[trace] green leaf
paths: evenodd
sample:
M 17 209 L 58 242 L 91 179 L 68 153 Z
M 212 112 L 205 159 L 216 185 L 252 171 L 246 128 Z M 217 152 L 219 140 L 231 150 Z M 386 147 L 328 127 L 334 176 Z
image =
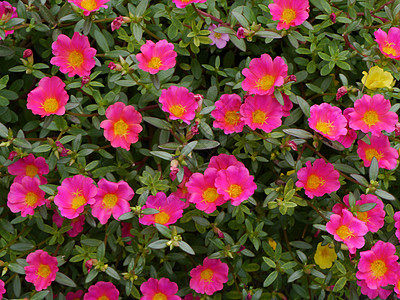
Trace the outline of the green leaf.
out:
M 179 244 L 179 248 L 186 252 L 187 253 L 193 255 L 195 255 L 195 253 L 191 246 L 185 242 L 184 241 L 180 241 Z
M 45 298 L 49 293 L 49 290 L 44 290 L 46 291 L 41 291 L 35 294 L 31 297 L 30 296 L 30 300 L 41 300 Z
M 32 146 L 25 138 L 15 138 L 13 141 L 13 145 L 17 147 L 25 148 L 29 149 L 33 147 Z
M 230 35 L 230 40 L 237 48 L 243 52 L 246 52 L 246 46 L 245 39 L 239 39 L 235 36 L 237 35 Z
M 7 138 L 8 136 L 8 128 L 4 125 L 1 123 L 0 124 L 0 136 L 4 138 Z
M 269 266 L 272 268 L 276 268 L 276 266 L 275 262 L 271 259 L 267 257 L 263 257 L 264 262 Z
M 160 239 L 162 240 L 158 240 L 153 242 L 148 245 L 149 248 L 159 250 L 159 249 L 163 249 L 167 247 L 167 242 L 170 240 L 164 239 Z
M 168 130 L 172 129 L 172 125 L 169 123 L 167 121 L 152 117 L 146 117 L 148 116 L 144 117 L 143 116 L 143 120 L 148 123 L 156 127 L 161 129 Z
M 119 275 L 112 267 L 108 267 L 105 272 L 108 275 L 117 280 L 120 280 L 121 279 Z
M 341 263 L 337 260 L 336 259 L 334 263 L 335 265 L 339 271 L 340 272 L 343 274 L 344 274 L 348 273 L 346 272 L 346 268 L 344 267 L 342 263 Z
M 103 242 L 103 241 L 95 239 L 83 239 L 85 240 L 81 240 L 81 244 L 82 244 L 93 247 L 99 247 Z
M 94 36 L 97 43 L 101 49 L 105 52 L 109 52 L 110 50 L 109 46 L 106 39 L 102 33 L 98 30 L 95 30 L 94 32 Z
M 267 278 L 265 280 L 263 284 L 263 287 L 267 287 L 271 285 L 276 279 L 278 275 L 278 273 L 275 269 L 273 272 L 269 274 Z
M 168 238 L 171 238 L 172 237 L 171 230 L 166 226 L 156 223 L 154 224 L 157 230 L 164 236 Z
M 138 16 L 136 17 L 143 16 L 147 8 L 149 0 L 141 0 L 139 4 L 137 5 L 135 15 Z
M 210 222 L 206 219 L 202 217 L 198 216 L 194 216 L 192 217 L 193 221 L 202 226 L 206 227 L 210 226 Z
M 159 210 L 152 208 L 144 208 L 146 209 L 142 209 L 141 213 L 145 215 L 147 215 L 156 214 L 160 212 Z
M 370 167 L 369 170 L 369 174 L 370 180 L 374 180 L 375 181 L 377 179 L 379 171 L 378 161 L 377 161 L 376 157 L 373 157 L 371 161 Z
M 363 212 L 369 211 L 370 210 L 374 208 L 377 204 L 378 203 L 364 203 L 366 204 L 362 204 L 359 208 L 358 211 Z
M 66 275 L 60 272 L 57 272 L 56 275 L 55 281 L 63 285 L 75 288 L 76 286 L 75 282 L 70 278 Z
M 174 158 L 173 157 L 170 153 L 163 151 L 150 151 L 150 155 L 151 154 L 157 157 L 161 158 L 165 160 L 170 161 Z
M 296 271 L 290 275 L 287 281 L 288 283 L 293 282 L 303 276 L 304 273 L 303 270 L 298 270 Z
M 392 201 L 396 200 L 396 198 L 391 194 L 383 190 L 379 189 L 378 188 L 375 192 L 376 195 L 382 198 L 387 200 Z
M 347 278 L 346 277 L 342 277 L 338 279 L 334 286 L 333 292 L 337 292 L 342 291 L 347 281 Z
M 196 146 L 198 142 L 199 141 L 193 141 L 189 143 L 182 149 L 181 154 L 181 155 L 186 156 L 188 156 Z
M 300 129 L 283 129 L 282 131 L 286 133 L 287 134 L 300 138 L 305 139 L 309 139 L 313 138 L 313 135 L 307 131 Z
M 96 278 L 99 272 L 97 269 L 91 269 L 91 270 L 85 280 L 85 283 L 89 283 L 90 282 Z

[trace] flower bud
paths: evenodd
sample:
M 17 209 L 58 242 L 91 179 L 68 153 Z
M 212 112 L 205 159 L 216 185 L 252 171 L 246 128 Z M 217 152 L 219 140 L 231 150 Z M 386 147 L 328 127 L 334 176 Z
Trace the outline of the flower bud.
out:
M 245 28 L 241 27 L 237 30 L 237 31 L 236 35 L 238 39 L 241 39 L 246 37 L 245 30 Z
M 347 93 L 347 87 L 345 86 L 343 86 L 339 88 L 336 95 L 336 100 L 338 100 L 342 97 Z
M 19 154 L 15 151 L 11 151 L 8 157 L 8 160 L 12 160 Z
M 395 123 L 395 135 L 398 136 L 400 135 L 400 124 L 399 121 L 396 125 Z
M 336 23 L 336 14 L 335 13 L 331 13 L 330 16 L 331 21 L 334 23 Z
M 119 16 L 113 20 L 111 24 L 111 30 L 113 31 L 119 29 L 124 22 L 123 17 L 121 16 Z
M 81 88 L 85 85 L 91 81 L 90 76 L 86 75 L 84 75 L 81 80 Z
M 26 49 L 23 53 L 23 58 L 27 58 L 33 55 L 33 53 L 31 49 Z

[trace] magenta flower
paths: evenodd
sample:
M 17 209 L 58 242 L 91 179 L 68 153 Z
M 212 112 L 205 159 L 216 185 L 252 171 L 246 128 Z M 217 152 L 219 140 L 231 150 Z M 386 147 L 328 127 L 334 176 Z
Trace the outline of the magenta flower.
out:
M 9 2 L 5 1 L 0 1 L 0 20 L 5 23 L 3 24 L 5 25 L 10 19 L 19 17 L 18 16 L 16 10 L 16 8 L 12 6 Z M 14 33 L 14 30 L 5 30 L 5 36 Z M 0 36 L 0 40 L 2 39 Z
M 162 70 L 167 70 L 173 68 L 176 64 L 176 60 L 177 54 L 174 50 L 174 45 L 166 40 L 161 40 L 156 43 L 148 39 L 145 44 L 140 47 L 141 53 L 137 54 L 136 57 L 139 62 L 139 68 L 144 71 L 148 72 L 151 74 L 155 74 Z
M 84 10 L 84 13 L 82 13 L 86 16 L 89 16 L 91 12 L 99 10 L 101 8 L 108 8 L 108 6 L 103 4 L 109 2 L 109 0 L 68 0 L 68 2 L 72 3 L 79 7 L 80 9 Z
M 267 94 L 269 95 L 273 94 L 274 90 L 274 86 L 282 86 L 287 75 L 288 67 L 284 60 L 278 56 L 273 60 L 268 54 L 264 54 L 259 58 L 253 58 L 250 62 L 249 68 L 243 69 L 242 74 L 246 77 L 242 83 L 243 90 L 247 91 L 252 94 L 263 95 Z
M 340 108 L 331 105 L 327 103 L 323 103 L 320 105 L 313 105 L 310 109 L 310 117 L 308 121 L 310 128 L 311 128 L 325 137 L 331 140 L 337 140 L 348 133 L 346 128 L 347 124 L 347 119 L 343 116 Z
M 208 0 L 172 0 L 173 4 L 174 2 L 175 4 L 178 8 L 184 8 L 188 5 L 192 3 L 204 3 Z
M 258 186 L 254 182 L 254 177 L 250 175 L 248 169 L 244 167 L 231 166 L 224 170 L 220 170 L 215 180 L 215 186 L 217 189 L 218 194 L 222 194 L 226 201 L 231 200 L 231 205 L 237 206 L 254 194 L 254 193 Z
M 260 129 L 268 133 L 274 129 L 279 127 L 282 123 L 282 105 L 273 97 L 269 95 L 256 95 L 254 96 L 250 96 L 246 98 L 244 104 L 240 108 L 240 113 L 245 124 L 249 126 L 253 130 Z
M 130 231 L 133 227 L 131 223 L 125 222 L 121 222 L 121 238 L 128 237 L 134 237 L 134 235 L 132 235 Z M 131 244 L 131 241 L 129 241 L 125 242 L 129 245 Z
M 81 77 L 86 75 L 90 75 L 91 69 L 95 66 L 95 62 L 94 58 L 97 52 L 97 50 L 91 47 L 87 36 L 82 35 L 76 31 L 71 39 L 64 34 L 60 34 L 57 39 L 52 45 L 53 53 L 54 57 L 50 60 L 50 63 L 60 67 L 60 71 L 70 77 L 77 75 Z
M 83 299 L 86 300 L 107 300 L 118 299 L 119 295 L 119 292 L 115 285 L 110 282 L 99 281 L 94 285 L 90 286 L 87 293 L 85 294 Z
M 297 173 L 298 180 L 295 185 L 298 187 L 303 187 L 307 196 L 312 199 L 314 196 L 318 197 L 337 191 L 340 187 L 339 177 L 340 175 L 338 171 L 334 167 L 330 162 L 326 162 L 322 159 L 316 159 L 312 166 L 310 161 L 306 161 L 306 167 L 301 168 Z
M 78 300 L 82 299 L 82 297 L 84 293 L 84 291 L 83 290 L 79 290 L 75 292 L 70 292 L 66 294 L 66 300 Z
M 3 280 L 0 280 L 0 300 L 3 299 L 3 294 L 4 294 L 6 293 L 5 284 Z
M 293 103 L 290 99 L 289 96 L 282 92 L 281 93 L 282 97 L 284 101 L 284 105 L 282 107 L 282 113 L 283 117 L 288 117 L 290 115 L 290 111 L 293 107 Z M 275 98 L 274 95 L 273 98 Z
M 348 134 L 340 136 L 338 140 L 337 141 L 342 144 L 345 148 L 350 148 L 354 141 L 356 140 L 357 136 L 357 132 L 349 127 L 348 124 L 346 125 L 347 133 Z M 349 114 L 355 110 L 352 108 L 347 108 L 343 111 L 343 115 L 346 119 L 348 123 L 350 119 L 350 118 Z
M 196 208 L 203 211 L 208 214 L 214 212 L 217 206 L 224 204 L 226 201 L 222 195 L 218 193 L 214 183 L 217 176 L 218 171 L 213 168 L 209 168 L 205 170 L 204 175 L 200 173 L 194 173 L 190 178 L 187 184 L 186 184 L 188 191 L 190 194 L 189 202 L 196 204 Z
M 215 168 L 217 171 L 224 170 L 231 166 L 235 166 L 241 168 L 245 168 L 244 164 L 238 161 L 234 155 L 228 155 L 223 153 L 216 156 L 211 157 L 208 167 L 209 168 Z
M 172 120 L 177 120 L 179 119 L 188 124 L 190 124 L 190 121 L 194 119 L 196 113 L 195 112 L 198 107 L 198 103 L 195 99 L 194 94 L 184 87 L 171 86 L 167 89 L 163 89 L 159 101 L 162 105 L 162 111 L 169 113 L 169 118 Z
M 388 32 L 389 33 L 384 32 L 383 30 L 379 28 L 378 30 L 374 32 L 375 40 L 378 44 L 379 48 L 383 55 L 390 58 L 399 60 L 400 58 L 400 28 L 396 27 L 391 27 Z
M 362 294 L 367 296 L 371 299 L 374 299 L 379 296 L 382 299 L 387 299 L 388 297 L 392 292 L 392 290 L 388 290 L 380 287 L 377 289 L 370 289 L 367 284 L 365 280 L 360 280 L 362 281 L 357 281 L 358 286 L 362 287 L 361 288 L 361 292 Z
M 383 95 L 377 94 L 372 97 L 368 95 L 364 95 L 361 99 L 356 100 L 354 104 L 354 111 L 349 114 L 350 118 L 349 127 L 355 130 L 360 130 L 365 133 L 371 132 L 373 136 L 380 136 L 382 131 L 384 130 L 388 132 L 391 132 L 395 130 L 395 126 L 398 121 L 398 117 L 396 113 L 390 111 L 391 105 L 389 100 L 385 99 Z
M 80 215 L 76 218 L 72 219 L 72 220 L 70 224 L 72 227 L 67 233 L 69 237 L 75 237 L 79 235 L 83 230 L 83 226 L 85 222 L 85 217 L 84 215 Z M 55 223 L 58 228 L 62 228 L 63 222 L 65 218 L 61 217 L 57 211 L 55 210 L 51 220 Z
M 178 292 L 178 286 L 175 282 L 171 282 L 168 278 L 164 278 L 164 277 L 159 279 L 151 278 L 141 284 L 140 290 L 144 296 L 139 299 L 142 300 L 181 300 L 181 298 L 175 294 Z
M 213 30 L 222 26 L 219 25 L 218 27 L 214 24 L 211 24 L 208 29 L 211 32 L 209 36 L 208 36 L 212 41 L 213 42 L 209 45 L 216 45 L 217 48 L 220 49 L 224 48 L 229 40 L 230 40 L 229 34 L 225 33 L 218 33 Z
M 394 219 L 395 223 L 394 226 L 396 229 L 396 230 L 395 234 L 399 241 L 400 241 L 400 212 L 396 212 L 394 215 Z
M 93 204 L 95 201 L 95 196 L 97 192 L 97 188 L 94 184 L 93 180 L 89 178 L 82 175 L 76 175 L 71 178 L 67 178 L 63 180 L 61 186 L 58 187 L 58 192 L 54 199 L 54 202 L 57 206 L 62 216 L 71 219 L 77 218 L 84 210 L 86 204 Z
M 337 214 L 331 215 L 330 220 L 326 225 L 326 228 L 329 233 L 333 235 L 335 240 L 346 244 L 351 254 L 353 254 L 357 251 L 355 250 L 363 247 L 365 243 L 364 236 L 368 231 L 368 228 L 366 224 L 353 216 L 351 212 L 345 209 L 341 213 L 341 215 Z
M 146 203 L 141 209 L 149 208 L 153 208 L 159 211 L 157 214 L 145 215 L 139 218 L 139 223 L 146 225 L 151 225 L 155 223 L 161 224 L 167 226 L 175 223 L 178 219 L 182 217 L 183 212 L 183 208 L 185 203 L 175 196 L 171 195 L 167 197 L 164 192 L 157 192 L 156 196 L 152 196 L 152 195 L 148 197 Z
M 121 102 L 117 102 L 114 104 L 109 106 L 106 111 L 106 115 L 107 119 L 101 122 L 100 127 L 104 129 L 104 137 L 111 142 L 111 145 L 115 148 L 119 147 L 123 148 L 129 152 L 131 144 L 136 143 L 139 139 L 139 134 L 143 129 L 140 124 L 142 121 L 142 116 L 134 107 L 130 105 L 126 105 Z
M 41 250 L 37 250 L 31 253 L 27 256 L 26 261 L 29 265 L 24 267 L 25 272 L 26 276 L 25 279 L 26 281 L 34 284 L 36 291 L 40 291 L 46 288 L 51 285 L 51 282 L 55 280 L 56 274 L 59 270 L 57 266 L 57 258 L 49 255 L 46 251 Z
M 229 269 L 227 264 L 222 262 L 218 259 L 209 259 L 206 257 L 203 262 L 203 265 L 200 265 L 194 268 L 190 271 L 190 288 L 198 293 L 210 295 L 214 294 L 215 292 L 223 289 L 223 284 L 227 282 L 228 278 Z
M 31 110 L 33 114 L 39 115 L 42 117 L 52 115 L 65 115 L 65 106 L 69 99 L 68 95 L 64 88 L 65 88 L 65 83 L 57 76 L 50 77 L 52 78 L 46 77 L 42 78 L 39 82 L 38 87 L 33 90 L 28 94 L 27 103 L 27 108 Z
M 218 128 L 224 130 L 224 134 L 230 134 L 236 132 L 242 132 L 244 123 L 241 119 L 240 113 L 239 111 L 242 104 L 240 96 L 236 94 L 223 94 L 219 100 L 215 102 L 215 109 L 211 113 L 212 117 L 216 120 L 213 123 L 213 127 Z
M 370 289 L 377 289 L 392 284 L 396 284 L 397 278 L 397 273 L 399 270 L 398 257 L 396 254 L 396 249 L 393 244 L 384 242 L 379 240 L 370 250 L 360 252 L 360 260 L 358 264 L 358 271 L 356 274 L 357 279 L 364 280 L 367 285 Z
M 131 211 L 130 207 L 129 202 L 134 196 L 134 192 L 130 186 L 124 181 L 120 181 L 117 183 L 109 181 L 103 178 L 98 183 L 98 188 L 97 193 L 95 197 L 96 202 L 91 205 L 92 211 L 93 216 L 99 219 L 101 224 L 106 224 L 111 215 L 117 220 L 121 215 Z
M 8 194 L 8 198 L 7 205 L 13 213 L 21 212 L 21 216 L 24 217 L 28 215 L 34 215 L 34 209 L 39 206 L 45 204 L 45 192 L 39 188 L 40 183 L 39 179 L 34 177 L 24 176 L 19 181 L 15 181 L 11 186 Z
M 47 180 L 41 175 L 45 175 L 49 173 L 49 167 L 44 158 L 42 157 L 35 158 L 35 156 L 31 153 L 25 157 L 20 159 L 14 163 L 8 166 L 8 172 L 12 175 L 16 175 L 16 181 L 20 181 L 24 176 L 34 177 L 37 175 L 39 176 L 41 184 L 46 184 Z
M 274 21 L 279 21 L 277 26 L 277 30 L 285 29 L 289 29 L 289 27 L 301 25 L 304 21 L 308 19 L 309 15 L 309 0 L 274 0 L 273 3 L 268 5 L 271 14 Z
M 361 140 L 358 141 L 358 146 L 357 153 L 363 161 L 365 166 L 369 167 L 374 156 L 377 159 L 379 168 L 383 168 L 389 170 L 393 170 L 396 166 L 399 155 L 398 151 L 394 148 L 390 147 L 389 137 L 382 135 L 377 137 L 373 136 L 369 137 L 370 143 L 369 145 L 365 142 Z

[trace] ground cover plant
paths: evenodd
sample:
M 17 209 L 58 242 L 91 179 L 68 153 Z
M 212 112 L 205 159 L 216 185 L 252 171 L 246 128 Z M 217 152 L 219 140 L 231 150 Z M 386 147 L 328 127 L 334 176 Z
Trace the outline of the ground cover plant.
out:
M 0 1 L 0 188 L 0 299 L 168 300 L 187 299 L 394 299 L 400 296 L 399 253 L 400 226 L 398 169 L 400 124 L 398 119 L 400 40 L 400 0 L 309 0 L 220 0 L 67 0 Z

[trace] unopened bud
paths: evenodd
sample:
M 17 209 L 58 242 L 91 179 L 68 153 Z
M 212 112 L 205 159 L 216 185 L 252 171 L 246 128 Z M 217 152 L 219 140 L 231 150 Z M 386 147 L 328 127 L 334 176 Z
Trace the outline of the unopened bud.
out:
M 398 136 L 400 135 L 400 123 L 399 122 L 395 124 L 395 135 Z
M 246 28 L 240 27 L 237 31 L 236 35 L 238 39 L 241 39 L 246 37 L 246 31 L 248 30 L 244 29 Z
M 242 245 L 243 246 L 240 246 L 239 250 L 236 252 L 239 253 L 246 249 L 246 247 Z
M 33 55 L 33 53 L 31 49 L 26 49 L 23 53 L 23 58 L 27 58 Z
M 8 160 L 12 160 L 19 154 L 15 151 L 11 151 L 8 157 Z
M 111 24 L 111 29 L 112 31 L 116 30 L 120 28 L 124 21 L 122 16 L 119 16 L 113 20 Z
M 89 260 L 85 262 L 85 266 L 88 272 L 88 274 L 91 270 L 93 266 L 93 259 L 89 259 Z
M 297 82 L 297 80 L 296 76 L 292 74 L 292 75 L 289 76 L 288 81 L 291 82 L 292 81 L 293 82 Z
M 336 14 L 335 13 L 331 13 L 330 16 L 331 21 L 334 23 L 336 23 Z
M 348 91 L 346 86 L 343 86 L 339 88 L 336 95 L 336 100 L 338 100 L 346 94 L 347 92 Z
M 90 76 L 86 75 L 84 75 L 81 80 L 81 88 L 85 85 L 90 82 L 91 79 Z

